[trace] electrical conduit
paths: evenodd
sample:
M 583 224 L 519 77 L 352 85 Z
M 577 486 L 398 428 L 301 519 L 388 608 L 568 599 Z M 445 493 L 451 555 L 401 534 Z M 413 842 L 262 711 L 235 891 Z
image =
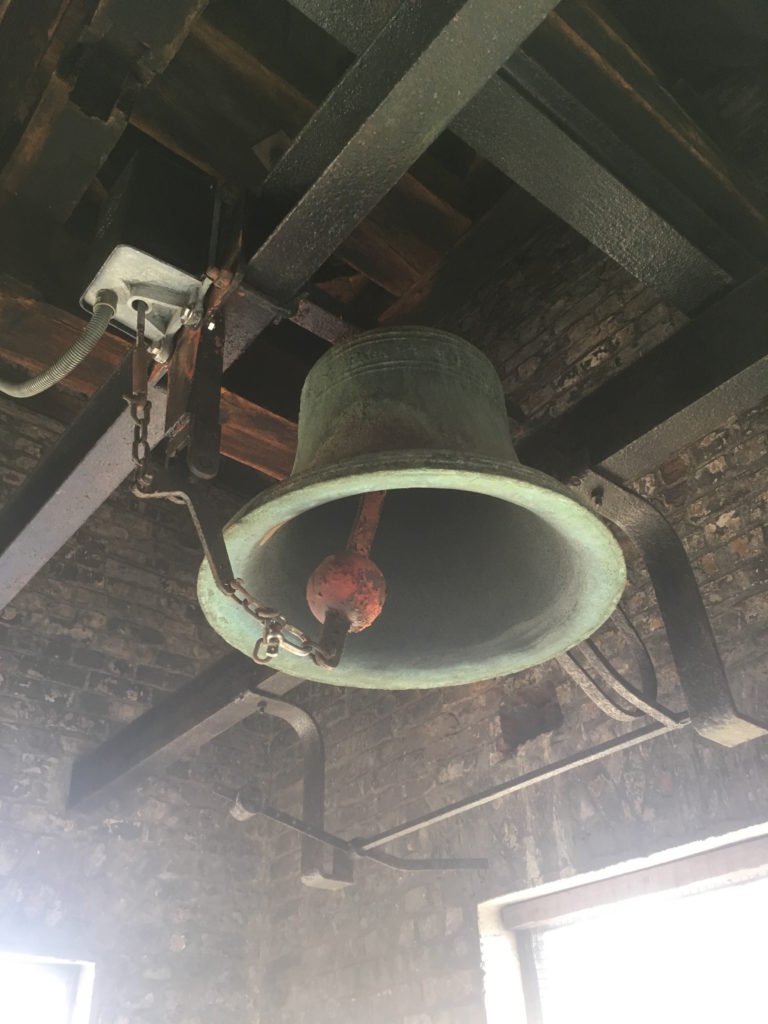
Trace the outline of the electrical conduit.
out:
M 90 320 L 72 346 L 46 370 L 28 380 L 16 383 L 0 378 L 0 392 L 15 398 L 29 398 L 37 395 L 55 385 L 75 369 L 92 350 L 105 333 L 111 319 L 115 315 L 117 300 L 116 293 L 106 288 L 98 293 Z

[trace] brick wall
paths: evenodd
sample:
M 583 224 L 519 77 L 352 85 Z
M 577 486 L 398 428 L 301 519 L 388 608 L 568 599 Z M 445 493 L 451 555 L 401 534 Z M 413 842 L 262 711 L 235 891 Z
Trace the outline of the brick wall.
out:
M 228 794 L 259 769 L 261 745 L 248 728 L 234 729 L 186 763 L 89 815 L 68 815 L 65 805 L 71 762 L 185 682 L 224 649 L 197 609 L 193 580 L 201 557 L 182 510 L 138 503 L 125 490 L 111 498 L 0 616 L 0 948 L 96 960 L 96 1007 L 93 1020 L 99 1024 L 148 1024 L 174 1022 L 213 1024 L 251 1019 L 256 992 L 252 968 L 258 956 L 257 933 L 247 942 L 249 914 L 259 906 L 261 850 L 258 835 L 245 836 L 217 793 Z M 60 428 L 30 413 L 22 403 L 0 403 L 0 500 L 4 500 L 53 442 Z M 219 495 L 223 516 L 234 510 L 233 498 Z
M 559 415 L 610 377 L 655 347 L 686 322 L 686 317 L 671 308 L 613 261 L 559 221 L 538 232 L 519 253 L 512 252 L 480 291 L 444 317 L 441 325 L 472 341 L 491 358 L 501 376 L 512 408 L 517 407 L 525 421 L 534 424 Z
M 263 1016 L 266 1021 L 323 1024 L 468 1024 L 483 1020 L 477 915 L 477 902 L 768 818 L 768 740 L 731 750 L 714 747 L 686 730 L 506 799 L 396 843 L 390 851 L 405 856 L 489 856 L 488 874 L 404 874 L 361 862 L 354 887 L 337 894 L 309 891 L 299 885 L 297 837 L 263 823 L 246 826 L 269 839 L 269 943 L 263 959 Z M 591 705 L 553 662 L 518 676 L 442 691 L 383 693 L 305 684 L 291 696 L 315 714 L 324 732 L 328 755 L 329 827 L 349 837 L 370 834 L 613 736 L 619 727 Z M 491 354 L 527 418 L 558 411 L 619 366 L 664 339 L 682 320 L 585 243 L 563 231 L 547 231 L 451 323 Z M 739 705 L 768 722 L 765 669 L 768 646 L 768 403 L 709 435 L 634 486 L 667 513 L 689 550 Z M 623 603 L 655 659 L 665 700 L 682 706 L 658 614 L 643 567 L 630 557 L 630 583 Z M 296 751 L 281 734 L 272 745 L 272 800 L 287 808 L 297 808 Z M 520 744 L 512 726 L 526 715 L 538 723 L 539 734 Z

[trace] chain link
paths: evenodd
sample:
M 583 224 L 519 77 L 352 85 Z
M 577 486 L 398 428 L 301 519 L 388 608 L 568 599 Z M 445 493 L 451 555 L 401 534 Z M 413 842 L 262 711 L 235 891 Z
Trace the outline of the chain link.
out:
M 310 638 L 298 627 L 287 622 L 286 617 L 273 608 L 261 605 L 248 591 L 240 579 L 235 579 L 228 586 L 228 591 L 234 601 L 263 625 L 263 636 L 257 641 L 252 658 L 259 663 L 266 663 L 278 655 L 282 648 L 297 657 L 308 657 L 316 664 L 323 667 L 329 667 L 329 654 L 315 641 Z
M 146 303 L 140 301 L 136 303 L 137 315 L 137 331 L 133 354 L 132 393 L 124 398 L 129 406 L 130 415 L 133 423 L 132 458 L 134 465 L 134 485 L 140 490 L 146 489 L 151 481 L 151 474 L 149 469 L 150 447 L 148 440 L 151 406 L 148 396 L 147 378 L 150 359 L 145 336 L 145 327 Z
M 247 590 L 240 579 L 235 579 L 225 584 L 225 591 L 230 598 L 258 621 L 263 626 L 262 635 L 256 644 L 252 656 L 257 663 L 264 664 L 274 659 L 283 649 L 298 657 L 309 657 L 317 665 L 330 668 L 329 655 L 317 642 L 312 640 L 299 628 L 287 622 L 286 617 L 273 608 L 261 605 Z M 147 383 L 150 358 L 145 339 L 145 323 L 146 303 L 137 302 L 137 334 L 133 354 L 133 382 L 131 395 L 125 397 L 133 423 L 132 458 L 134 464 L 133 485 L 138 495 L 151 496 L 152 473 L 150 467 L 151 452 L 148 437 L 151 409 Z M 183 500 L 168 495 L 168 500 L 184 504 Z

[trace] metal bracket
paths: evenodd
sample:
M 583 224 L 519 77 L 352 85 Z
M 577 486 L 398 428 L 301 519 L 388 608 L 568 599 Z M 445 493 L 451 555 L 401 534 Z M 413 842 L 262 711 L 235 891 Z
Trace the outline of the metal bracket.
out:
M 317 724 L 308 712 L 289 702 L 265 693 L 259 696 L 256 712 L 283 720 L 294 730 L 299 741 L 303 764 L 302 814 L 306 828 L 303 835 L 301 849 L 301 881 L 309 887 L 336 890 L 352 883 L 352 866 L 349 851 L 335 847 L 330 872 L 324 867 L 324 819 L 325 797 L 325 759 L 322 738 Z M 259 792 L 251 788 L 247 794 L 240 794 L 231 812 L 237 820 L 246 820 L 256 813 L 266 814 Z
M 678 535 L 663 515 L 647 501 L 592 469 L 571 480 L 571 487 L 601 515 L 618 527 L 640 549 L 654 588 L 693 727 L 703 737 L 723 746 L 734 746 L 768 734 L 768 729 L 737 711 L 691 564 Z
M 84 309 L 91 310 L 99 290 L 108 287 L 115 291 L 118 299 L 114 322 L 130 335 L 135 335 L 137 324 L 136 301 L 144 301 L 147 306 L 145 332 L 152 356 L 161 363 L 167 362 L 171 355 L 172 339 L 178 330 L 186 324 L 199 322 L 202 315 L 204 299 L 211 282 L 206 278 L 201 280 L 146 253 L 127 245 L 118 245 L 111 253 L 81 297 L 80 302 Z
M 482 870 L 488 866 L 485 859 L 436 859 L 414 860 L 364 849 L 367 840 L 346 840 L 324 830 L 325 790 L 325 759 L 321 734 L 315 721 L 306 711 L 285 700 L 264 693 L 257 705 L 257 712 L 281 719 L 292 727 L 299 739 L 303 762 L 303 819 L 299 819 L 267 804 L 257 786 L 251 786 L 239 793 L 230 812 L 236 820 L 245 821 L 259 814 L 286 826 L 302 835 L 301 864 L 301 880 L 306 886 L 337 891 L 353 883 L 353 857 L 371 859 L 398 870 Z M 324 868 L 324 847 L 329 847 L 333 853 L 331 871 Z
M 679 725 L 684 717 L 672 712 L 657 702 L 657 678 L 653 664 L 645 646 L 632 625 L 621 609 L 617 609 L 612 618 L 628 649 L 632 652 L 641 682 L 640 691 L 631 685 L 611 663 L 593 640 L 589 639 L 557 658 L 558 663 L 569 676 L 603 712 L 617 721 L 630 722 L 646 716 L 668 726 Z

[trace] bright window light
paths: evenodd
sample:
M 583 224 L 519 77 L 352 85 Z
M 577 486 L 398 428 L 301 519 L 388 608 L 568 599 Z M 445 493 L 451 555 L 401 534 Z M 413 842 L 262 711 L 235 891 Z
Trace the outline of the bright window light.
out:
M 0 953 L 0 1021 L 4 1024 L 87 1024 L 90 1013 L 90 1001 L 93 978 L 93 965 L 84 963 Z
M 593 1024 L 678 1024 L 685 1021 L 707 1024 L 737 1021 L 741 1024 L 764 1024 L 767 1018 L 765 984 L 768 914 L 768 878 L 684 896 L 670 894 L 627 900 L 591 913 L 584 912 L 569 922 L 531 932 L 543 1024 L 572 1024 L 583 1021 Z

